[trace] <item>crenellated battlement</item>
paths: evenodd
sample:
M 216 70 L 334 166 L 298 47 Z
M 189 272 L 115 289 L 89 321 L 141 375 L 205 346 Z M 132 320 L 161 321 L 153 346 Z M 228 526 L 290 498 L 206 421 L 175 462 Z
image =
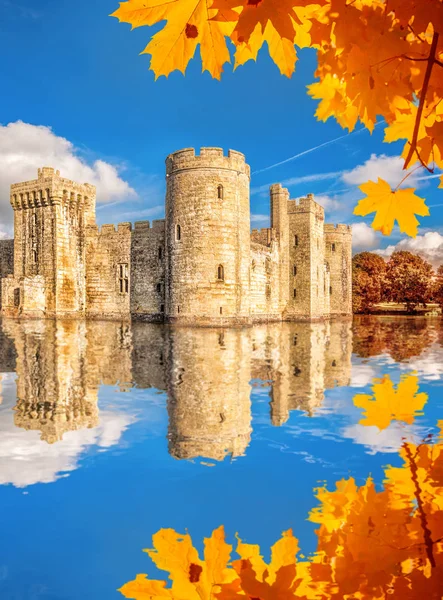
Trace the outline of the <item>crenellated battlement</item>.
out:
M 277 233 L 275 229 L 269 228 L 263 228 L 261 229 L 253 229 L 251 232 L 251 242 L 265 246 L 270 246 L 272 242 L 277 239 Z
M 324 230 L 325 234 L 337 234 L 352 235 L 352 227 L 351 225 L 339 224 L 336 225 L 332 224 L 325 224 L 324 226 Z
M 86 228 L 87 235 L 97 235 L 104 236 L 118 234 L 133 233 L 138 235 L 150 232 L 157 233 L 163 233 L 165 228 L 165 219 L 160 220 L 154 220 L 152 224 L 148 221 L 138 221 L 134 223 L 134 227 L 131 222 L 122 222 L 117 224 L 117 227 L 113 224 L 104 224 L 100 226 L 96 225 L 88 225 Z
M 19 183 L 11 185 L 10 202 L 14 210 L 18 210 L 59 204 L 67 202 L 80 206 L 84 206 L 88 207 L 95 202 L 96 192 L 95 186 L 87 183 L 79 184 L 71 180 L 60 177 L 60 171 L 56 171 L 51 167 L 44 167 L 38 170 L 38 179 Z
M 229 150 L 226 156 L 222 148 L 212 147 L 204 147 L 200 149 L 200 154 L 197 155 L 195 149 L 191 148 L 180 150 L 169 155 L 166 160 L 166 172 L 168 176 L 181 171 L 191 169 L 226 169 L 240 172 L 245 174 L 250 178 L 250 167 L 246 163 L 245 155 L 235 150 Z
M 313 194 L 308 194 L 306 197 L 302 197 L 297 199 L 292 199 L 288 201 L 288 214 L 303 213 L 311 212 L 324 219 L 324 208 L 314 200 Z
M 139 221 L 135 222 L 134 227 L 134 233 L 138 235 L 148 232 L 160 233 L 164 233 L 165 229 L 165 222 L 164 218 L 159 220 L 153 220 L 152 224 L 148 221 Z

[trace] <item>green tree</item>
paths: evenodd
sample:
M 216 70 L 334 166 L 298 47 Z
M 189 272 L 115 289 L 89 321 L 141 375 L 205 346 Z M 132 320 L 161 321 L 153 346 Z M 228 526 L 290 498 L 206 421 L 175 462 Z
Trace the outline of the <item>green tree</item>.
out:
M 376 254 L 368 252 L 363 252 L 354 256 L 353 261 L 353 309 L 354 313 L 366 313 L 370 312 L 374 304 L 381 302 L 384 296 L 386 264 L 382 257 Z
M 393 253 L 387 264 L 386 273 L 386 288 L 387 296 L 390 301 L 405 304 L 407 312 L 413 313 L 419 304 L 425 307 L 432 297 L 433 287 L 432 283 L 433 271 L 432 266 L 422 258 L 407 251 L 398 251 Z

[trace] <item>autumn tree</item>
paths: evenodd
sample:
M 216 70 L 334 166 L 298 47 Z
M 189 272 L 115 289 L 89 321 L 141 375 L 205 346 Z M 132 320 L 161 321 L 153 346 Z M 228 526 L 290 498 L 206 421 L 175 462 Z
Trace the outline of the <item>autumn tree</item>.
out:
M 433 291 L 433 299 L 440 307 L 443 312 L 443 265 L 440 265 L 437 270 L 437 276 L 434 282 Z
M 369 313 L 373 305 L 382 301 L 384 292 L 385 280 L 386 264 L 382 257 L 376 254 L 368 252 L 363 252 L 354 256 L 352 264 L 353 300 L 353 309 L 354 313 Z
M 289 77 L 294 73 L 299 49 L 312 48 L 317 52 L 316 82 L 309 86 L 309 94 L 319 102 L 316 115 L 321 122 L 333 117 L 344 128 L 352 132 L 360 121 L 371 133 L 377 122 L 385 124 L 385 142 L 405 140 L 403 152 L 404 169 L 416 166 L 431 173 L 443 166 L 443 4 L 440 0 L 268 0 L 126 0 L 112 15 L 134 27 L 164 24 L 152 37 L 143 52 L 151 56 L 150 66 L 156 77 L 167 76 L 176 69 L 184 73 L 199 45 L 203 69 L 219 80 L 225 65 L 232 60 L 230 47 L 234 47 L 234 68 L 256 59 L 261 48 L 266 44 L 270 55 L 282 74 Z M 413 188 L 403 189 L 401 180 L 393 190 L 385 180 L 364 183 L 360 188 L 367 196 L 358 203 L 355 214 L 362 216 L 376 213 L 372 226 L 386 235 L 390 234 L 396 221 L 404 234 L 416 236 L 418 223 L 416 216 L 427 216 L 429 211 L 423 199 L 415 195 Z
M 432 297 L 432 282 L 433 270 L 431 265 L 422 258 L 407 251 L 397 251 L 392 254 L 386 268 L 387 295 L 390 301 L 402 304 L 405 304 L 406 310 L 411 313 L 420 305 L 425 307 Z

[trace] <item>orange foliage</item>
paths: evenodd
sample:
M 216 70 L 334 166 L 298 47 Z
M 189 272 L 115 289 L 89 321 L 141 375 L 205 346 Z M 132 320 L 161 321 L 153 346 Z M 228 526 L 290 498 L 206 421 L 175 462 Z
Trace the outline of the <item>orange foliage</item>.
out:
M 144 52 L 151 55 L 151 67 L 157 76 L 168 75 L 175 70 L 185 71 L 199 44 L 204 69 L 219 80 L 225 63 L 230 62 L 230 53 L 226 42 L 228 37 L 235 47 L 235 67 L 256 59 L 259 51 L 266 43 L 271 56 L 283 75 L 292 76 L 297 59 L 296 48 L 315 47 L 318 57 L 317 82 L 309 86 L 309 94 L 320 102 L 315 116 L 322 122 L 333 116 L 341 126 L 352 131 L 359 120 L 372 132 L 379 115 L 387 122 L 385 141 L 405 140 L 403 155 L 406 169 L 417 162 L 429 171 L 443 167 L 443 12 L 442 0 L 126 0 L 112 15 L 134 27 L 166 21 L 164 28 L 154 35 Z M 364 190 L 369 196 L 359 204 L 356 214 L 364 215 L 376 211 L 373 227 L 388 236 L 396 219 L 404 233 L 414 237 L 417 232 L 415 213 L 423 216 L 429 214 L 424 202 L 413 194 L 413 190 L 393 190 L 380 179 L 378 184 L 369 182 Z
M 353 478 L 339 481 L 332 492 L 325 487 L 315 490 L 320 505 L 311 512 L 309 519 L 319 525 L 317 551 L 309 560 L 299 556 L 298 542 L 289 529 L 272 547 L 270 564 L 265 562 L 257 545 L 246 544 L 239 540 L 236 549 L 239 559 L 231 561 L 231 547 L 226 544 L 222 527 L 215 531 L 210 539 L 205 541 L 204 561 L 200 559 L 188 535 L 182 536 L 171 530 L 162 530 L 154 536 L 154 550 L 147 551 L 158 567 L 171 573 L 172 587 L 167 589 L 165 581 L 150 580 L 142 574 L 119 590 L 125 597 L 143 600 L 169 597 L 178 600 L 216 599 L 221 600 L 341 600 L 348 598 L 367 600 L 394 598 L 398 600 L 441 599 L 443 594 L 443 443 L 441 438 L 433 445 L 430 439 L 420 445 L 404 442 L 399 454 L 403 464 L 399 467 L 387 467 L 383 489 L 378 490 L 370 477 L 363 486 L 358 486 Z

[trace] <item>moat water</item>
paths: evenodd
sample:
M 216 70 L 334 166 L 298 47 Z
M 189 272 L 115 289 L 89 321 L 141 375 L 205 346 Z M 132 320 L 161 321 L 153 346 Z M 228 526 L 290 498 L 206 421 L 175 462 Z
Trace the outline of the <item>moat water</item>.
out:
M 190 536 L 202 557 L 203 540 L 223 524 L 228 542 L 236 548 L 236 533 L 246 542 L 259 545 L 266 562 L 272 545 L 290 528 L 298 539 L 300 561 L 315 561 L 327 571 L 310 573 L 311 595 L 270 595 L 276 598 L 443 598 L 443 393 L 443 323 L 440 319 L 376 317 L 361 317 L 351 323 L 338 321 L 325 324 L 274 324 L 245 329 L 196 329 L 108 322 L 0 321 L 0 600 L 102 600 L 124 598 L 117 590 L 140 574 L 172 583 L 142 550 L 152 547 L 152 536 L 165 527 Z M 217 596 L 189 595 L 190 600 Z M 324 595 L 315 595 L 316 584 Z

